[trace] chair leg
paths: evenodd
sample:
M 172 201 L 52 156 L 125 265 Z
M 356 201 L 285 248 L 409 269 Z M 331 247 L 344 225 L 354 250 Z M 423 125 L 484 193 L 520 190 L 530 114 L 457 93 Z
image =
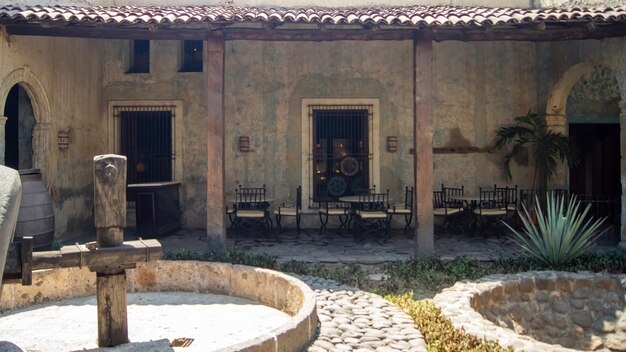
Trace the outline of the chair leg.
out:
M 296 217 L 297 233 L 300 234 L 301 229 L 300 225 L 301 215 L 299 212 Z
M 282 232 L 281 220 L 281 216 L 280 214 L 276 214 L 276 218 L 277 230 L 278 232 Z
M 409 231 L 410 230 L 410 226 L 412 222 L 413 215 L 411 212 L 410 214 L 406 214 L 405 217 L 406 227 L 405 225 L 404 231 L 405 233 Z
M 326 229 L 326 225 L 328 221 L 328 215 L 320 212 L 319 214 L 320 222 L 321 223 L 319 231 L 319 235 L 321 235 L 323 230 Z

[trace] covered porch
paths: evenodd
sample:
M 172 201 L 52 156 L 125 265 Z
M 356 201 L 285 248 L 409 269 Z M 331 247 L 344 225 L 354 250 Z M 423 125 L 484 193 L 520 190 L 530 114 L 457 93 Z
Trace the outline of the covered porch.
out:
M 618 83 L 620 125 L 624 119 L 626 10 L 622 9 L 508 9 L 426 6 L 371 9 L 278 9 L 208 6 L 191 8 L 163 6 L 153 13 L 143 8 L 17 8 L 9 6 L 0 9 L 0 20 L 8 36 L 23 42 L 24 50 L 39 37 L 60 37 L 65 42 L 98 43 L 103 82 L 97 89 L 97 113 L 104 122 L 89 121 L 90 127 L 107 129 L 106 142 L 90 148 L 110 152 L 120 152 L 113 109 L 132 102 L 157 106 L 164 101 L 174 115 L 172 179 L 181 183 L 181 209 L 184 228 L 206 227 L 207 246 L 221 251 L 228 245 L 226 205 L 238 185 L 249 187 L 265 185 L 277 205 L 294 199 L 297 186 L 302 186 L 306 227 L 317 230 L 317 186 L 323 185 L 315 180 L 315 154 L 321 131 L 315 120 L 321 110 L 368 111 L 361 133 L 368 143 L 362 154 L 367 166 L 360 183 L 365 188 L 390 189 L 391 198 L 400 199 L 405 186 L 415 187 L 415 224 L 409 247 L 413 255 L 428 256 L 436 251 L 432 193 L 441 183 L 473 187 L 514 183 L 528 189 L 530 171 L 525 166 L 517 166 L 515 180 L 507 180 L 500 170 L 501 155 L 492 149 L 492 131 L 531 108 L 547 116 L 550 129 L 568 133 L 567 99 L 574 84 L 599 66 L 608 67 Z M 33 72 L 46 77 L 42 85 L 32 74 L 12 75 L 12 60 L 2 68 L 1 104 L 14 84 L 24 84 L 33 101 L 53 105 L 52 114 L 67 116 L 58 103 L 36 98 L 53 89 L 50 68 L 34 65 Z M 56 123 L 49 117 L 34 116 L 50 129 L 35 128 L 37 144 L 37 159 L 70 164 L 85 155 L 65 156 L 55 149 L 53 134 L 71 122 Z M 175 60 L 164 55 L 174 53 L 177 41 L 203 41 L 203 71 L 198 74 L 169 72 Z M 127 46 L 137 39 L 157 43 L 151 52 L 156 58 L 149 74 L 139 75 L 123 71 Z M 44 170 L 54 188 L 71 189 L 71 178 Z M 563 169 L 554 185 L 568 187 L 568 171 Z M 620 186 L 625 189 L 626 162 L 620 161 Z M 620 132 L 620 151 L 624 150 L 626 132 Z M 57 212 L 65 215 L 73 209 L 58 207 Z M 248 148 L 241 148 L 241 137 L 247 137 Z M 621 242 L 626 242 L 626 230 L 621 229 Z M 95 16 L 95 22 L 85 21 L 86 15 Z M 89 136 L 77 129 L 79 139 Z M 69 78 L 70 84 L 79 82 L 78 77 Z M 49 112 L 50 106 L 34 109 Z M 388 147 L 395 139 L 395 149 Z

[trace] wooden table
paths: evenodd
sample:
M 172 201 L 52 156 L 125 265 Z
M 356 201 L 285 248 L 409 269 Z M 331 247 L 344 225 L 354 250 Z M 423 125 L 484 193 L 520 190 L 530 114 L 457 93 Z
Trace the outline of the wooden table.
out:
M 139 183 L 127 185 L 127 193 L 129 201 L 135 201 L 136 207 L 136 230 L 147 238 L 163 235 L 176 230 L 181 227 L 179 194 L 180 182 L 155 182 L 151 183 Z

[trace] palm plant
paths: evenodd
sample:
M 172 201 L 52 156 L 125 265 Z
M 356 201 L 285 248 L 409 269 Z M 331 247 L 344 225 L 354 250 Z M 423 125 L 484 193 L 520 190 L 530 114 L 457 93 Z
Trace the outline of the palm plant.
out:
M 586 252 L 594 241 L 603 231 L 598 231 L 607 218 L 595 219 L 587 217 L 591 204 L 587 205 L 584 211 L 580 212 L 580 201 L 574 196 L 565 204 L 565 197 L 549 193 L 546 197 L 545 215 L 540 206 L 538 197 L 535 197 L 535 206 L 536 218 L 529 213 L 524 205 L 520 218 L 524 227 L 521 232 L 513 228 L 508 223 L 502 222 L 515 234 L 515 241 L 520 247 L 522 253 L 542 264 L 557 268 L 569 263 Z
M 512 143 L 512 149 L 504 156 L 503 167 L 509 179 L 512 178 L 510 167 L 511 160 L 522 153 L 528 154 L 529 149 L 534 160 L 535 166 L 533 181 L 533 190 L 537 184 L 540 190 L 545 190 L 549 180 L 557 173 L 559 162 L 564 162 L 569 166 L 574 166 L 578 163 L 580 152 L 577 146 L 566 136 L 559 132 L 554 132 L 548 129 L 545 118 L 531 111 L 525 115 L 514 117 L 515 125 L 500 127 L 495 132 L 495 149 L 502 149 Z

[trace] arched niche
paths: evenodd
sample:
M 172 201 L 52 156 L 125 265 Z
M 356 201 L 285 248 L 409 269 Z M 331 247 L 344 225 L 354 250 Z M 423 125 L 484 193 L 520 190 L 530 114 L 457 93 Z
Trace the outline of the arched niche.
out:
M 35 76 L 29 68 L 19 68 L 9 73 L 5 78 L 0 81 L 0 113 L 4 114 L 7 98 L 11 90 L 15 85 L 19 85 L 28 94 L 35 119 L 35 125 L 33 129 L 33 135 L 32 146 L 33 150 L 32 167 L 41 169 L 42 175 L 45 181 L 47 178 L 47 172 L 46 155 L 49 149 L 50 131 L 50 107 L 47 95 L 40 80 Z

